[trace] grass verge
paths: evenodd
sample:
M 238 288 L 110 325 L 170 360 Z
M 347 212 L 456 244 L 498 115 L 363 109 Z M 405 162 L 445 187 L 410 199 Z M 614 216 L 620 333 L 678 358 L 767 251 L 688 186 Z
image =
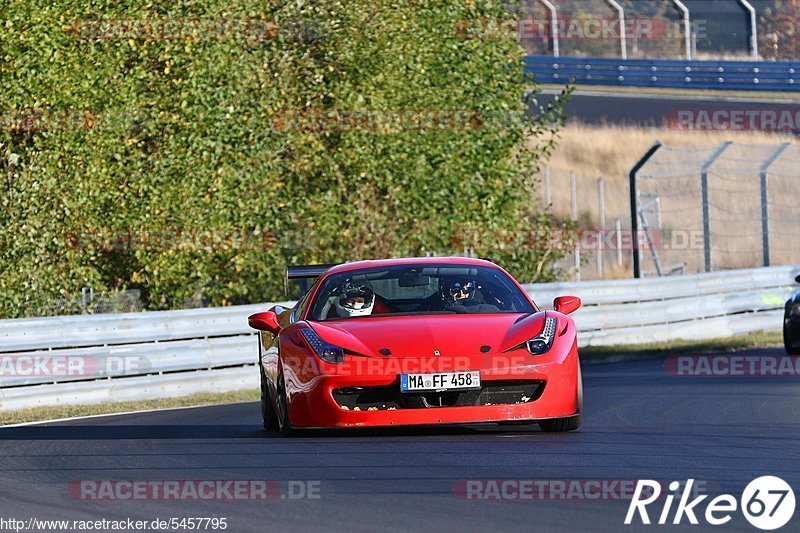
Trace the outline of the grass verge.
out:
M 781 331 L 762 331 L 739 336 L 695 341 L 675 341 L 634 345 L 606 346 L 588 346 L 580 349 L 581 359 L 585 362 L 605 362 L 665 358 L 671 355 L 689 353 L 693 354 L 731 352 L 755 348 L 783 347 Z
M 14 424 L 74 417 L 117 413 L 132 411 L 198 406 L 251 401 L 259 401 L 259 391 L 256 389 L 221 393 L 207 393 L 181 397 L 167 398 L 129 402 L 120 402 L 89 405 L 66 405 L 62 406 L 29 408 L 15 411 L 6 411 L 0 412 L 0 425 Z

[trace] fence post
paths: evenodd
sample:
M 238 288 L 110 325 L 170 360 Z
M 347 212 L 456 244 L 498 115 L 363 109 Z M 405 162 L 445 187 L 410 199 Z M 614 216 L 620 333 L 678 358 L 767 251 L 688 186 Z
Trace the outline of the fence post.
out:
M 756 10 L 748 0 L 739 0 L 739 2 L 748 13 L 749 14 L 750 34 L 749 44 L 752 60 L 757 61 L 759 60 L 758 44 L 758 27 Z
M 712 272 L 711 255 L 711 240 L 709 210 L 708 177 L 708 172 L 713 164 L 732 143 L 731 141 L 727 141 L 718 147 L 707 161 L 703 165 L 701 169 L 701 202 L 704 242 L 704 264 L 705 272 Z
M 551 38 L 553 50 L 553 56 L 557 58 L 560 54 L 559 47 L 559 36 L 558 19 L 557 10 L 554 4 L 548 0 L 541 0 L 550 13 L 551 19 Z
M 622 254 L 622 244 L 621 225 L 621 221 L 618 217 L 615 221 L 616 249 L 617 247 L 617 265 L 621 268 L 623 259 Z
M 597 273 L 600 278 L 602 278 L 603 272 L 603 241 L 602 236 L 606 226 L 605 213 L 605 201 L 604 180 L 601 176 L 598 180 L 598 194 L 600 231 L 597 237 L 597 248 L 596 253 L 597 269 Z
M 571 192 L 571 212 L 573 220 L 577 221 L 578 217 L 577 210 L 577 180 L 575 171 L 574 170 L 570 172 Z M 578 242 L 576 245 L 574 253 L 574 261 L 576 281 L 581 281 L 580 264 L 580 230 L 578 236 Z
M 768 169 L 790 145 L 790 143 L 784 143 L 779 146 L 761 166 L 760 171 L 761 214 L 762 230 L 762 246 L 763 266 L 770 266 L 770 241 L 769 234 L 770 230 L 769 221 L 768 188 Z
M 613 8 L 617 10 L 618 14 L 620 29 L 620 37 L 621 59 L 626 60 L 627 58 L 627 48 L 625 22 L 625 17 L 624 8 L 615 0 L 606 0 Z
M 663 145 L 658 139 L 632 168 L 629 173 L 629 185 L 631 212 L 631 225 L 633 272 L 634 278 L 640 278 L 641 276 L 639 252 L 638 227 L 637 182 L 637 173 L 658 150 Z
M 673 0 L 673 2 L 683 15 L 685 49 L 686 59 L 691 61 L 692 57 L 691 30 L 690 13 L 685 4 L 679 0 Z
M 552 205 L 551 188 L 551 173 L 549 165 L 544 167 L 544 175 L 545 197 L 545 201 L 548 206 Z

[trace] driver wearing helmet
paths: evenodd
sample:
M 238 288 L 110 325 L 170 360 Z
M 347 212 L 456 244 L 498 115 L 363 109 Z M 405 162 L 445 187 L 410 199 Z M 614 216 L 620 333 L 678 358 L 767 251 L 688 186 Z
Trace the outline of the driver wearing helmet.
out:
M 358 282 L 348 280 L 338 289 L 338 294 L 332 297 L 335 311 L 338 316 L 344 318 L 363 316 L 369 316 L 372 312 L 375 300 L 375 295 L 368 281 Z

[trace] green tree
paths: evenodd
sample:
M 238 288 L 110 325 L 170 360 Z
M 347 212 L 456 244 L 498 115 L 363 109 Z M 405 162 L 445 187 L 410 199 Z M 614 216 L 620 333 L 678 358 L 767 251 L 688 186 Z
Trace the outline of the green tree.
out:
M 168 1 L 56 0 L 43 9 L 35 0 L 10 0 L 0 32 L 0 106 L 6 123 L 0 134 L 0 202 L 0 315 L 19 316 L 40 312 L 51 299 L 71 296 L 87 285 L 97 290 L 141 289 L 149 309 L 177 307 L 194 298 L 214 306 L 282 298 L 284 267 L 293 262 L 327 262 L 388 256 L 462 252 L 466 246 L 493 257 L 523 280 L 551 280 L 558 274 L 553 264 L 565 251 L 540 235 L 565 230 L 534 198 L 536 169 L 554 145 L 561 109 L 542 110 L 536 119 L 525 119 L 533 86 L 522 74 L 522 51 L 515 39 L 463 34 L 458 29 L 463 21 L 509 17 L 502 2 L 348 1 L 344 2 Z M 256 39 L 249 32 L 209 35 L 184 29 L 166 36 L 152 33 L 140 21 L 188 20 L 274 20 L 279 31 Z M 358 116 L 381 122 L 366 127 Z M 19 119 L 38 112 L 31 125 Z

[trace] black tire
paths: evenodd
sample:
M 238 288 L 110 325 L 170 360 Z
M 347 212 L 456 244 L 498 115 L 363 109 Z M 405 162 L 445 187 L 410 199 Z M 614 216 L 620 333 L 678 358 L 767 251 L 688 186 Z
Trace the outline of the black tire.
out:
M 260 371 L 261 385 L 261 410 L 263 426 L 265 430 L 274 430 L 278 429 L 278 419 L 274 409 L 271 395 L 265 378 L 262 371 Z
M 289 436 L 294 432 L 289 421 L 288 410 L 288 405 L 284 380 L 282 374 L 279 378 L 277 386 L 277 399 L 276 404 L 278 408 L 277 417 L 278 428 L 282 436 Z
M 784 327 L 783 334 L 784 346 L 785 350 L 788 355 L 800 355 L 800 348 L 796 348 L 791 346 L 791 340 L 790 335 L 788 329 Z

